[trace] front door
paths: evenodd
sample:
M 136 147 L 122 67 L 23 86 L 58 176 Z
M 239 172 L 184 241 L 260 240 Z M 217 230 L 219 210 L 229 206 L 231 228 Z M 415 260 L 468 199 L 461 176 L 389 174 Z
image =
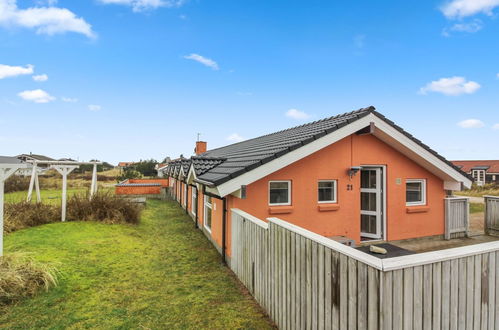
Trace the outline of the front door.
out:
M 361 209 L 360 213 L 361 227 L 361 237 L 371 239 L 382 239 L 382 209 L 383 205 L 382 200 L 382 169 L 374 167 L 366 167 L 361 169 L 361 186 L 360 190 L 361 194 Z

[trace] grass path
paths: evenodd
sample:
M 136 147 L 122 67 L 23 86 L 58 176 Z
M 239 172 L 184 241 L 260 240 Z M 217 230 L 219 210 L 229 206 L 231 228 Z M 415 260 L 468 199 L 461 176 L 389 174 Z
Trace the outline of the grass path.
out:
M 247 295 L 228 269 L 221 265 L 219 255 L 203 235 L 175 204 L 156 201 L 151 201 L 144 212 L 141 225 L 109 225 L 87 222 L 75 222 L 51 224 L 22 230 L 6 236 L 6 253 L 17 251 L 30 252 L 36 259 L 57 264 L 58 269 L 62 272 L 59 286 L 13 306 L 0 309 L 0 328 L 43 328 L 62 329 L 69 328 L 130 329 L 148 329 L 207 328 L 214 329 L 237 328 L 264 329 L 273 327 L 254 300 Z

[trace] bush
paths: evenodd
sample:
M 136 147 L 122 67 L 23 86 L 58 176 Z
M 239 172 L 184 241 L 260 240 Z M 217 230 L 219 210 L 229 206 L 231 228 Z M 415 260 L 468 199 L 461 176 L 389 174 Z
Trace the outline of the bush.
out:
M 8 178 L 5 182 L 5 193 L 21 191 L 26 190 L 28 190 L 30 181 L 30 177 L 24 177 L 16 175 L 12 175 L 12 176 Z
M 81 195 L 73 195 L 68 201 L 67 209 L 68 211 L 67 219 L 78 221 L 98 221 L 108 223 L 131 223 L 135 224 L 139 222 L 141 210 L 141 207 L 130 201 L 114 195 L 110 193 L 97 193 L 90 201 L 87 196 Z
M 57 285 L 57 271 L 55 267 L 37 262 L 23 254 L 11 254 L 6 256 L 0 257 L 0 306 L 15 302 L 25 297 L 31 296 L 43 288 L 47 290 L 51 287 Z
M 19 202 L 21 203 L 9 203 L 5 204 L 5 210 L 4 229 L 7 233 L 26 228 L 45 224 L 58 221 L 60 220 L 60 210 L 58 206 L 39 203 Z
M 98 193 L 90 200 L 86 195 L 75 195 L 69 198 L 67 205 L 67 221 L 96 221 L 113 224 L 122 223 L 129 223 L 136 224 L 140 221 L 141 207 L 130 201 L 116 196 L 109 193 Z M 4 230 L 8 233 L 21 229 L 60 221 L 61 215 L 60 206 L 47 204 L 37 203 L 19 202 L 21 203 L 9 203 L 5 204 L 5 209 Z

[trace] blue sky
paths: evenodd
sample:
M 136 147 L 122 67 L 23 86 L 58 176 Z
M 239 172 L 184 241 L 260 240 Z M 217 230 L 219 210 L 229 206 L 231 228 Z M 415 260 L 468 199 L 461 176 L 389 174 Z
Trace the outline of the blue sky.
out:
M 147 0 L 26 0 L 0 0 L 0 154 L 11 155 L 29 152 L 86 160 L 96 158 L 112 162 L 191 155 L 198 131 L 212 148 L 371 105 L 449 159 L 499 159 L 499 41 L 499 0 L 414 1 L 341 1 Z

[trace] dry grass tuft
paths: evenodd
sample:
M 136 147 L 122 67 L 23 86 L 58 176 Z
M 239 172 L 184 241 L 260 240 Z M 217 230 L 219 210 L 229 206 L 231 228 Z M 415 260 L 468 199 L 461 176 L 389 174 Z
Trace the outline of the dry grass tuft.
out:
M 9 203 L 5 204 L 5 209 L 4 230 L 8 233 L 18 230 L 54 222 L 60 220 L 60 208 L 49 204 L 35 203 L 21 202 L 19 203 Z
M 55 267 L 38 262 L 24 254 L 16 253 L 18 254 L 11 254 L 6 256 L 0 257 L 0 306 L 16 302 L 25 297 L 32 296 L 42 288 L 46 290 L 57 285 L 57 271 Z
M 73 195 L 68 201 L 68 219 L 79 221 L 97 221 L 107 223 L 131 223 L 136 224 L 139 222 L 141 211 L 141 207 L 129 201 L 108 192 L 97 193 L 90 201 L 87 196 L 81 195 Z

